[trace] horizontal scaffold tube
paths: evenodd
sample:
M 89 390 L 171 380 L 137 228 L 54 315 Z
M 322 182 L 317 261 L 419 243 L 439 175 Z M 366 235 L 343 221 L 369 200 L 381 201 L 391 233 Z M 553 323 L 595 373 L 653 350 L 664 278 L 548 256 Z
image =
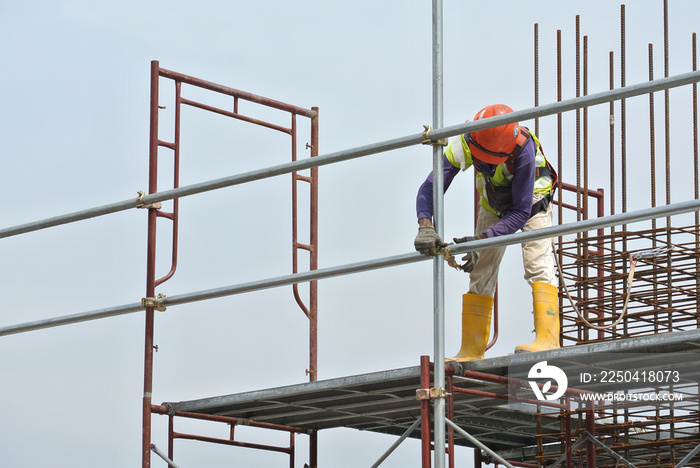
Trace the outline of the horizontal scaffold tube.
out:
M 470 242 L 451 246 L 449 251 L 458 254 L 490 247 L 504 246 L 536 240 L 556 237 L 608 227 L 697 211 L 700 211 L 700 199 L 683 202 L 576 222 Z M 373 270 L 419 262 L 430 258 L 415 252 L 405 254 L 321 269 L 224 287 L 165 297 L 161 300 L 161 304 L 166 307 L 267 289 Z M 122 306 L 26 323 L 0 328 L 0 336 L 22 333 L 29 331 L 137 312 L 144 309 L 139 302 Z
M 3 229 L 0 229 L 0 238 L 4 238 L 139 207 L 151 204 L 206 192 L 307 169 L 344 161 L 419 144 L 423 141 L 423 134 L 419 133 L 403 137 L 310 158 L 182 187 L 110 204 Z M 522 121 L 569 111 L 695 83 L 700 81 L 700 71 L 696 71 L 607 91 L 518 111 L 504 115 L 432 130 L 430 134 L 431 139 L 435 140 L 518 121 Z

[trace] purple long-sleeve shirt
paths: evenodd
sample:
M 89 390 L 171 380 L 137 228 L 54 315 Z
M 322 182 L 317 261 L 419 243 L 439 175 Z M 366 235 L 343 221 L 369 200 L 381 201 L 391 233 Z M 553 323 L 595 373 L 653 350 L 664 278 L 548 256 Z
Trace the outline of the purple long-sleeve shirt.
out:
M 514 161 L 513 176 L 511 183 L 512 206 L 504 212 L 501 219 L 481 235 L 487 237 L 494 237 L 514 233 L 522 228 L 529 219 L 532 207 L 536 167 L 535 161 L 536 147 L 534 141 L 530 140 Z M 432 218 L 433 212 L 433 173 L 431 172 L 419 189 L 416 201 L 417 218 Z M 460 172 L 459 168 L 452 165 L 444 154 L 443 156 L 444 172 L 443 170 L 444 190 L 448 189 L 456 175 Z M 494 170 L 496 166 L 480 163 L 485 172 Z

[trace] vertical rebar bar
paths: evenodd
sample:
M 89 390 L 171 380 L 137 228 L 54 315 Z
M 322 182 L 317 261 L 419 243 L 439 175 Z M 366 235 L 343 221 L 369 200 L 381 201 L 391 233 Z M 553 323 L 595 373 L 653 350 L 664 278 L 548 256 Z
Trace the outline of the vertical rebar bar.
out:
M 441 256 L 436 256 L 433 262 L 434 320 L 434 386 L 441 389 L 445 389 L 444 345 L 444 262 Z M 432 30 L 433 42 L 433 128 L 438 129 L 443 127 L 443 7 L 442 0 L 433 0 L 433 26 Z M 433 198 L 435 227 L 439 236 L 444 237 L 444 215 L 443 195 L 444 189 L 442 147 L 436 144 L 433 148 L 433 165 L 434 183 Z M 445 468 L 445 398 L 435 398 L 434 403 L 434 446 L 435 468 Z
M 700 198 L 699 188 L 700 182 L 698 156 L 698 123 L 697 100 L 697 84 L 693 82 L 692 89 L 692 97 L 693 104 L 692 108 L 693 118 L 693 143 L 694 165 L 694 196 L 696 200 Z M 696 33 L 692 33 L 692 70 L 697 71 Z M 697 325 L 700 329 L 700 295 L 696 295 L 696 307 Z M 696 251 L 700 251 L 700 237 L 696 229 L 695 242 Z M 695 226 L 700 226 L 700 213 L 695 211 Z M 700 257 L 696 257 L 696 271 L 700 271 Z M 700 278 L 696 278 L 696 290 L 700 290 Z
M 580 138 L 581 132 L 581 109 L 577 108 L 575 112 L 575 139 L 576 171 L 576 203 L 577 209 L 576 220 L 580 222 L 582 213 L 581 208 L 581 142 Z M 575 20 L 575 97 L 578 98 L 581 96 L 581 79 L 580 34 L 580 15 L 576 15 Z M 581 233 L 577 233 L 577 238 L 581 238 Z M 580 258 L 581 253 L 579 248 L 578 254 Z
M 582 145 L 583 197 L 582 215 L 584 220 L 588 218 L 588 187 L 589 183 L 588 176 L 588 123 L 588 109 L 586 106 L 583 110 L 583 130 Z M 588 96 L 588 36 L 583 36 L 583 95 Z M 588 234 L 584 232 L 584 237 L 588 237 Z
M 609 104 L 609 142 L 610 164 L 610 214 L 612 215 L 616 213 L 615 201 L 616 201 L 615 192 L 615 142 L 615 105 L 612 100 Z M 613 90 L 615 86 L 614 79 L 614 51 L 609 51 L 609 89 Z M 615 228 L 614 225 L 611 229 L 611 233 L 615 233 Z
M 562 114 L 558 112 L 557 117 L 557 166 L 559 173 L 557 184 L 558 200 L 558 224 L 564 224 L 563 217 L 563 205 L 562 182 L 564 174 L 563 165 L 562 142 Z M 562 101 L 561 62 L 561 30 L 557 30 L 557 102 Z M 555 254 L 558 256 L 559 264 L 563 265 L 563 237 L 558 238 L 558 250 Z M 559 308 L 561 311 L 563 304 L 563 295 L 559 293 Z M 564 284 L 564 279 L 561 275 L 559 278 L 559 287 L 562 288 Z
M 630 434 L 634 429 L 630 424 L 630 415 L 629 406 L 625 405 L 623 408 L 623 425 L 624 431 L 623 446 L 625 447 L 624 456 L 625 458 L 629 459 L 631 454 L 632 438 Z M 628 394 L 627 389 L 624 393 L 626 395 Z
M 597 312 L 598 319 L 602 319 L 604 316 L 604 309 L 602 305 L 605 297 L 604 287 L 605 277 L 605 270 L 602 264 L 599 264 L 597 271 L 597 277 L 599 278 L 598 287 L 598 304 L 600 304 L 600 308 Z M 605 216 L 604 212 L 605 208 L 604 194 L 605 192 L 603 188 L 597 188 L 600 195 L 597 199 L 597 207 L 596 211 L 598 219 Z M 604 255 L 605 240 L 604 239 L 605 234 L 604 229 L 598 229 L 597 234 L 598 238 L 597 245 L 597 249 L 600 256 Z M 605 330 L 598 330 L 598 339 L 603 341 L 605 334 Z
M 656 181 L 655 170 L 656 166 L 655 149 L 655 120 L 654 93 L 649 93 L 649 114 L 650 154 L 650 160 L 651 206 L 656 207 Z M 649 43 L 648 48 L 649 76 L 649 80 L 652 81 L 654 76 L 653 69 L 653 44 Z M 658 275 L 654 267 L 653 280 L 654 295 L 652 300 L 657 304 Z M 657 226 L 656 219 L 652 219 L 651 222 L 652 231 L 656 232 Z M 659 333 L 659 323 L 656 319 L 654 322 L 654 332 Z M 656 248 L 657 243 L 656 234 L 652 238 L 652 248 Z M 653 262 L 656 263 L 656 258 Z
M 581 221 L 582 217 L 581 184 L 581 110 L 576 108 L 575 115 L 575 167 L 576 189 L 576 221 Z M 575 98 L 581 97 L 581 64 L 580 41 L 580 15 L 575 15 Z M 580 260 L 583 254 L 581 241 L 583 234 L 579 232 L 576 236 L 577 241 L 576 257 Z M 585 294 L 586 288 L 582 282 L 576 282 L 576 289 L 577 297 L 581 300 Z M 583 276 L 582 262 L 576 261 L 576 268 L 578 278 Z M 584 339 L 588 340 L 588 334 L 589 330 L 586 326 L 584 329 Z M 583 307 L 582 313 L 588 320 L 587 307 Z
M 664 90 L 665 110 L 665 146 L 666 180 L 666 205 L 671 203 L 670 179 L 671 171 L 670 148 L 670 113 L 669 90 Z M 668 26 L 668 0 L 664 0 L 663 5 L 663 12 L 664 50 L 664 77 L 669 77 L 669 49 Z M 671 228 L 671 217 L 667 217 L 667 227 Z
M 539 404 L 536 407 L 535 419 L 536 423 L 535 440 L 535 459 L 537 460 L 537 464 L 538 468 L 542 467 L 542 461 L 544 457 L 544 436 L 543 431 L 542 416 L 541 412 L 542 408 Z
M 595 419 L 594 402 L 586 402 L 586 430 L 595 438 Z M 587 440 L 586 445 L 586 468 L 596 468 L 596 452 L 594 444 L 589 440 Z
M 566 404 L 567 408 L 564 413 L 565 423 L 565 435 L 566 439 L 565 443 L 566 463 L 566 467 L 568 468 L 573 465 L 572 458 L 572 444 L 571 440 L 572 438 L 571 415 L 571 401 L 570 396 L 566 395 Z
M 666 174 L 666 205 L 671 204 L 671 161 L 670 138 L 670 94 L 668 89 L 664 90 L 665 108 L 665 152 Z M 672 310 L 673 306 L 672 281 L 673 259 L 670 250 L 667 254 L 667 324 L 667 332 L 673 331 L 673 323 Z M 668 0 L 664 0 L 663 4 L 664 56 L 664 78 L 669 77 L 669 48 L 668 25 Z M 672 224 L 671 217 L 667 216 L 667 246 L 671 246 L 671 230 Z
M 626 99 L 621 99 L 621 179 L 622 201 L 622 212 L 627 213 L 627 194 L 626 190 L 627 184 L 626 148 Z M 621 7 L 621 87 L 626 87 L 626 77 L 625 24 L 625 6 L 624 3 Z M 628 229 L 625 223 L 621 228 L 625 231 Z
M 649 116 L 650 160 L 650 172 L 651 194 L 651 207 L 656 207 L 656 184 L 655 169 L 656 165 L 655 158 L 655 130 L 654 107 L 654 93 L 649 93 Z M 653 82 L 653 45 L 649 42 L 648 47 L 649 73 L 649 80 Z M 652 229 L 655 230 L 657 226 L 655 218 L 651 220 Z M 653 246 L 656 247 L 656 238 L 654 237 L 653 242 Z
M 446 377 L 447 409 L 447 419 L 454 422 L 454 399 L 453 395 L 454 391 L 453 388 L 454 381 L 452 372 L 449 372 Z M 455 468 L 455 460 L 454 429 L 452 426 L 448 426 L 448 447 L 449 451 L 448 456 L 448 468 Z
M 588 177 L 588 108 L 583 108 L 582 117 L 582 179 L 583 183 L 582 190 L 582 219 L 588 219 L 588 186 L 589 182 Z M 582 63 L 583 73 L 582 77 L 583 85 L 583 96 L 588 95 L 588 36 L 583 36 L 583 54 Z M 591 309 L 589 305 L 589 287 L 585 287 L 583 298 L 585 306 L 585 316 L 589 315 Z M 583 255 L 586 260 L 589 256 L 588 241 L 588 232 L 583 232 L 583 238 L 584 242 L 583 247 Z M 589 267 L 590 262 L 586 261 L 583 270 L 584 277 L 589 277 Z
M 534 26 L 534 106 L 537 107 L 539 106 L 539 48 L 538 27 L 538 23 L 535 23 Z M 535 118 L 535 135 L 539 136 L 539 118 Z
M 610 215 L 616 214 L 615 204 L 616 200 L 615 193 L 615 176 L 616 172 L 615 169 L 616 165 L 615 160 L 615 106 L 612 100 L 609 104 L 609 134 L 610 174 L 609 182 L 610 184 Z M 609 89 L 613 90 L 615 86 L 614 61 L 614 51 L 609 51 Z M 610 229 L 610 252 L 616 252 L 616 236 L 614 235 L 617 227 L 613 226 Z M 616 297 L 617 282 L 614 279 L 611 283 L 612 296 Z M 611 255 L 611 271 L 616 272 L 616 260 L 615 255 Z M 613 301 L 611 309 L 612 317 L 616 317 L 617 309 L 617 302 Z M 611 330 L 611 334 L 614 335 L 616 327 Z
M 622 99 L 620 104 L 621 112 L 620 141 L 621 139 L 621 170 L 622 212 L 627 213 L 627 176 L 626 153 L 626 100 Z M 621 49 L 621 88 L 626 87 L 626 45 L 625 18 L 625 5 L 621 4 L 621 27 L 620 31 Z M 628 320 L 624 319 L 622 322 L 624 335 L 628 334 Z M 627 271 L 628 265 L 627 257 L 623 255 L 622 263 L 623 271 Z M 623 252 L 627 252 L 627 243 L 626 236 L 622 237 L 622 246 Z M 627 293 L 627 284 L 623 281 L 623 293 Z M 622 230 L 627 232 L 627 224 L 622 224 Z

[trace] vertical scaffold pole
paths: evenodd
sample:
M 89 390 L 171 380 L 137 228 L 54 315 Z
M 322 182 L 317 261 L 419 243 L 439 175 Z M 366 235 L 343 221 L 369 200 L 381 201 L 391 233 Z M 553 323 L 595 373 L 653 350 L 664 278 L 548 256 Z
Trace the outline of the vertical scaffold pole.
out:
M 436 256 L 434 260 L 433 288 L 434 306 L 434 388 L 445 389 L 444 342 L 444 264 L 442 256 Z M 443 52 L 442 48 L 443 10 L 443 0 L 433 0 L 432 49 L 433 83 L 433 120 L 432 125 L 435 130 L 443 127 Z M 442 147 L 436 144 L 433 148 L 433 165 L 434 183 L 433 192 L 434 222 L 437 233 L 442 237 L 444 235 L 443 172 Z M 434 399 L 434 448 L 435 468 L 445 468 L 445 402 L 444 398 L 439 397 Z
M 150 468 L 151 436 L 151 416 L 153 377 L 153 350 L 154 328 L 154 307 L 146 307 L 144 359 L 143 427 L 142 434 L 142 468 Z M 158 113 L 159 91 L 159 62 L 152 60 L 151 65 L 150 127 L 149 158 L 149 194 L 157 193 L 158 151 Z M 155 298 L 156 232 L 157 208 L 148 208 L 148 235 L 147 258 L 146 291 L 146 297 Z
M 310 381 L 316 381 L 318 377 L 318 281 L 311 281 L 310 286 L 310 369 L 311 370 Z M 318 270 L 318 198 L 319 194 L 318 179 L 318 167 L 312 167 L 311 172 L 311 186 L 310 243 L 313 248 L 310 260 L 310 270 Z M 311 121 L 311 148 L 310 157 L 317 157 L 319 153 L 319 107 L 311 107 L 315 114 Z M 313 430 L 310 434 L 310 468 L 317 468 L 318 448 L 318 432 Z

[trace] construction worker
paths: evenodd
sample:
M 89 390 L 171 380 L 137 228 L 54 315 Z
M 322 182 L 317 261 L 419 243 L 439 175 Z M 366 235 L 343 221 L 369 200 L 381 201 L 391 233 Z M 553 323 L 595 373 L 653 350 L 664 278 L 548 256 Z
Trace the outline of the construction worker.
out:
M 462 135 L 449 143 L 444 154 L 444 191 L 448 189 L 457 174 L 473 165 L 476 171 L 477 188 L 481 194 L 480 206 L 474 236 L 453 239 L 456 244 L 551 226 L 551 202 L 556 183 L 556 173 L 545 158 L 537 137 L 517 122 Z M 461 362 L 483 358 L 490 333 L 491 317 L 500 263 L 505 251 L 505 246 L 470 252 L 461 259 L 466 262 L 459 267 L 470 274 L 469 292 L 463 295 L 462 314 L 462 343 L 458 354 L 449 360 Z M 559 331 L 558 292 L 553 262 L 551 238 L 521 244 L 525 276 L 532 289 L 536 339 L 530 344 L 517 345 L 516 352 L 528 352 L 559 348 Z M 438 255 L 448 245 L 437 234 L 432 224 L 433 206 L 433 174 L 431 173 L 419 189 L 416 204 L 419 230 L 414 243 L 416 250 L 428 256 Z M 514 112 L 507 105 L 489 105 L 477 113 L 474 121 L 507 113 Z

